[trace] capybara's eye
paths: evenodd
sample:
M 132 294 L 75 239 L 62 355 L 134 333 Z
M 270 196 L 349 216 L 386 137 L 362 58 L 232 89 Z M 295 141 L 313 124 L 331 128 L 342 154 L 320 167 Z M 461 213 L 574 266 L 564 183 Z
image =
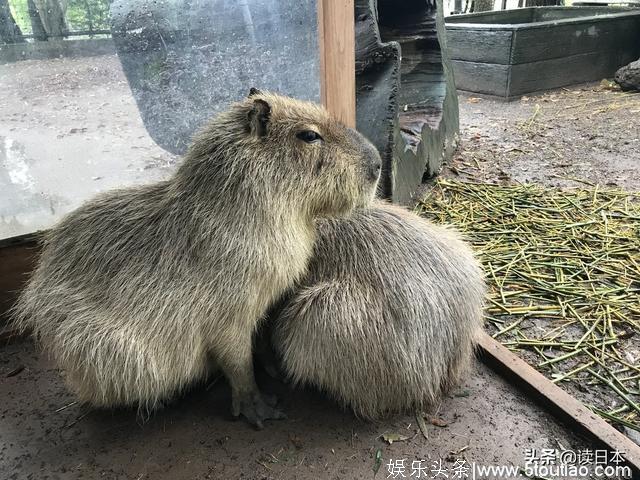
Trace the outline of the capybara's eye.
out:
M 297 133 L 296 137 L 308 143 L 314 143 L 323 140 L 319 133 L 316 132 L 312 130 L 304 130 Z

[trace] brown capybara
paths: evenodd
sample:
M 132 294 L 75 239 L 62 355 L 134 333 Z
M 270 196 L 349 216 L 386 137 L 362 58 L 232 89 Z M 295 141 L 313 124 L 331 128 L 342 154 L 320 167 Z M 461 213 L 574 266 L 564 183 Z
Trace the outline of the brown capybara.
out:
M 374 147 L 360 134 L 331 119 L 327 112 L 317 105 L 251 89 L 251 95 L 217 116 L 195 138 L 176 173 L 166 181 L 107 192 L 94 198 L 61 220 L 47 235 L 39 263 L 15 309 L 16 325 L 31 330 L 64 372 L 68 385 L 80 400 L 99 407 L 135 405 L 147 412 L 209 373 L 211 364 L 222 371 L 232 387 L 232 414 L 241 415 L 260 428 L 264 419 L 282 418 L 282 414 L 264 400 L 255 383 L 252 362 L 252 335 L 269 305 L 304 275 L 316 236 L 314 219 L 345 214 L 372 197 L 380 172 L 380 158 Z
M 363 418 L 377 418 L 386 414 L 425 409 L 437 401 L 440 395 L 459 380 L 472 358 L 476 336 L 482 325 L 485 285 L 482 272 L 470 249 L 453 230 L 432 223 L 400 207 L 375 202 L 369 208 L 361 209 L 347 218 L 318 220 L 318 234 L 308 274 L 297 291 L 286 300 L 271 328 L 274 348 L 279 355 L 284 371 L 295 383 L 310 384 L 326 392 Z

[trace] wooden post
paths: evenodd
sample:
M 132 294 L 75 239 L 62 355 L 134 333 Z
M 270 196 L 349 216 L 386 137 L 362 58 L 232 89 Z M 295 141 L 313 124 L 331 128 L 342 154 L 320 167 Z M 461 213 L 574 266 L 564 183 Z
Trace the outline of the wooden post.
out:
M 355 41 L 354 18 L 354 0 L 317 0 L 318 12 L 318 29 L 320 60 L 321 103 L 334 117 L 349 127 L 355 128 L 356 119 L 355 110 Z

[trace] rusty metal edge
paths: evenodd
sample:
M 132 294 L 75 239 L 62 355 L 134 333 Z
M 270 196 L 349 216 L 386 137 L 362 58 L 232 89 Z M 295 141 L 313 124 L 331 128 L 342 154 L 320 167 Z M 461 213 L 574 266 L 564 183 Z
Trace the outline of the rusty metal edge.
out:
M 522 387 L 533 394 L 539 402 L 543 403 L 557 418 L 575 427 L 609 449 L 619 451 L 637 476 L 640 472 L 640 447 L 623 434 L 618 431 L 574 397 L 553 383 L 527 363 L 483 331 L 478 340 L 478 345 L 482 360 L 499 374 L 509 379 L 517 387 Z

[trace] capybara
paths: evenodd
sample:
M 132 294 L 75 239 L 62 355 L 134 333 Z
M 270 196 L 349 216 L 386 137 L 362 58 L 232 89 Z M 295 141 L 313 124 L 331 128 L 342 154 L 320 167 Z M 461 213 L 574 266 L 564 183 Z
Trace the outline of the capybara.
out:
M 347 218 L 318 220 L 318 235 L 308 273 L 298 289 L 285 303 L 272 326 L 273 343 L 285 373 L 296 383 L 310 384 L 326 392 L 363 418 L 376 418 L 392 413 L 425 409 L 434 404 L 445 391 L 459 380 L 472 358 L 476 337 L 482 325 L 485 286 L 483 274 L 471 250 L 452 229 L 436 225 L 402 208 L 376 201 L 368 208 L 361 209 Z
M 318 105 L 252 89 L 250 96 L 219 115 L 197 134 L 176 173 L 166 181 L 102 193 L 65 217 L 47 233 L 39 263 L 14 310 L 17 326 L 31 330 L 63 371 L 69 386 L 80 400 L 99 407 L 135 405 L 149 412 L 195 381 L 202 380 L 213 368 L 221 370 L 231 385 L 233 416 L 243 415 L 260 429 L 265 419 L 282 418 L 281 412 L 264 400 L 255 383 L 252 361 L 252 335 L 268 307 L 304 275 L 315 241 L 315 218 L 344 215 L 372 197 L 380 172 L 380 158 L 374 147 L 361 135 L 334 120 Z

